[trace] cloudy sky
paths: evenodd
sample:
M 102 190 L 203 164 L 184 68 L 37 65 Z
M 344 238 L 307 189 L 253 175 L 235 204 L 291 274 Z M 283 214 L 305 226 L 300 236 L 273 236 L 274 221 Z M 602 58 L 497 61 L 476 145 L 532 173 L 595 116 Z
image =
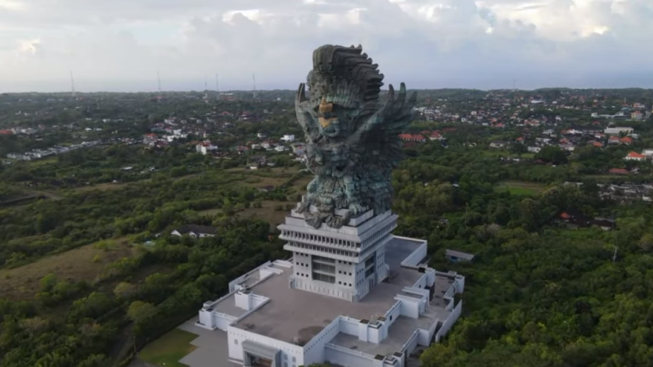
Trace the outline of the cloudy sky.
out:
M 70 70 L 74 74 L 76 89 L 82 91 L 151 91 L 157 89 L 157 71 L 161 74 L 162 88 L 169 90 L 203 90 L 206 75 L 210 89 L 215 87 L 215 74 L 219 73 L 220 89 L 251 89 L 253 73 L 259 89 L 292 88 L 304 80 L 310 67 L 312 49 L 324 44 L 362 45 L 386 76 L 386 84 L 404 81 L 412 88 L 466 87 L 483 89 L 512 87 L 529 88 L 558 86 L 581 87 L 653 87 L 653 0 L 196 0 L 0 0 L 0 91 L 70 91 Z

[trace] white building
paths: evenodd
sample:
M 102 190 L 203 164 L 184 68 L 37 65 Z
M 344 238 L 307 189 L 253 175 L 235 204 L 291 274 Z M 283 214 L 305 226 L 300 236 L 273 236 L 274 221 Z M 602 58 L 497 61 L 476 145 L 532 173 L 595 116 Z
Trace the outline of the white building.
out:
M 214 151 L 218 151 L 218 146 L 214 145 L 210 142 L 206 141 L 196 145 L 196 150 L 197 152 L 203 154 L 201 155 L 206 155 Z
M 423 263 L 427 256 L 427 241 L 391 235 L 398 217 L 390 211 L 375 216 L 371 210 L 351 220 L 343 228 L 336 229 L 323 224 L 318 230 L 306 223 L 302 214 L 293 211 L 279 227 L 282 239 L 288 241 L 284 248 L 293 254 L 292 260 L 269 262 L 231 282 L 226 296 L 203 305 L 196 325 L 222 335 L 218 339 L 227 342 L 228 362 L 244 366 L 262 365 L 276 367 L 295 367 L 327 362 L 346 367 L 405 367 L 408 357 L 418 345 L 425 347 L 445 336 L 460 315 L 463 302 L 454 300 L 454 295 L 463 291 L 466 278 L 453 272 L 439 272 Z M 216 361 L 217 366 L 227 366 L 227 361 Z M 193 353 L 202 353 L 201 347 L 185 358 L 192 358 Z
M 631 134 L 634 130 L 633 128 L 629 127 L 607 127 L 603 132 L 607 135 L 618 135 L 622 133 L 622 132 L 626 134 Z
M 631 152 L 627 154 L 627 155 L 624 159 L 626 160 L 643 161 L 649 158 L 648 157 L 648 156 L 644 154 L 640 154 L 636 152 Z
M 217 233 L 216 228 L 208 226 L 196 225 L 184 225 L 172 231 L 171 235 L 179 237 L 186 235 L 190 236 L 191 238 L 195 238 L 214 237 Z
M 295 138 L 296 137 L 292 134 L 286 134 L 279 140 L 285 141 L 283 142 L 289 143 L 294 142 Z

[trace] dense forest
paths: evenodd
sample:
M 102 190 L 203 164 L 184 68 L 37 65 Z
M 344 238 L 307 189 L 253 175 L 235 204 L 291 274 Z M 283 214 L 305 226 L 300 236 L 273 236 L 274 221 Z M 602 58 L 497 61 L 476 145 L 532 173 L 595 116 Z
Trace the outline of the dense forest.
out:
M 428 238 L 435 269 L 457 271 L 467 276 L 464 315 L 444 342 L 431 347 L 421 356 L 425 366 L 617 366 L 648 365 L 651 360 L 651 274 L 653 239 L 650 206 L 641 204 L 622 206 L 599 199 L 594 181 L 580 187 L 560 185 L 573 174 L 569 166 L 584 158 L 573 155 L 567 167 L 540 166 L 537 175 L 526 161 L 507 165 L 495 155 L 457 145 L 446 148 L 434 142 L 406 150 L 408 158 L 392 176 L 396 194 L 394 209 L 401 217 L 397 234 Z M 96 279 L 74 280 L 48 276 L 39 280 L 40 288 L 32 299 L 3 300 L 0 306 L 3 322 L 0 346 L 3 356 L 0 366 L 102 366 L 116 350 L 115 335 L 126 332 L 126 324 L 139 341 L 157 335 L 191 315 L 203 301 L 224 292 L 227 280 L 265 260 L 283 256 L 280 241 L 268 237 L 268 223 L 238 219 L 231 214 L 269 199 L 291 204 L 298 192 L 290 185 L 281 185 L 269 194 L 237 183 L 246 180 L 199 156 L 172 150 L 166 164 L 153 158 L 145 164 L 161 164 L 165 171 L 117 189 L 82 191 L 63 189 L 57 192 L 61 197 L 0 210 L 0 232 L 3 245 L 0 252 L 5 267 L 14 267 L 40 257 L 92 243 L 110 249 L 127 237 L 129 243 L 142 244 L 162 233 L 155 246 L 135 245 L 132 255 L 108 264 Z M 117 167 L 134 160 L 129 148 L 99 149 L 80 158 L 62 155 L 57 172 L 73 170 L 82 178 L 86 170 L 98 170 L 98 165 L 84 163 L 103 156 L 117 161 L 110 167 Z M 587 215 L 617 215 L 616 229 L 608 232 L 597 228 L 569 229 L 554 221 L 560 211 L 579 209 Z M 217 238 L 194 240 L 168 237 L 167 230 L 183 223 L 211 224 L 220 228 Z M 543 191 L 526 193 L 497 190 L 497 183 L 516 179 L 540 182 Z M 443 261 L 446 247 L 474 253 L 478 259 L 472 263 L 455 265 Z M 46 178 L 52 171 L 37 165 L 31 175 Z M 191 167 L 180 178 L 170 174 L 177 165 Z M 218 215 L 202 215 L 203 209 L 222 208 Z M 16 180 L 13 167 L 4 172 L 10 183 Z M 168 321 L 151 324 L 153 312 Z

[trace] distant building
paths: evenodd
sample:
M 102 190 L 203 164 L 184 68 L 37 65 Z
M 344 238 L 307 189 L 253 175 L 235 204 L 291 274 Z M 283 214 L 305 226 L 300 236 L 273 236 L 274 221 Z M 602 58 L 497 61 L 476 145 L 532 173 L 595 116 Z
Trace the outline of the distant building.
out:
M 624 159 L 626 160 L 643 161 L 647 159 L 647 156 L 643 154 L 640 154 L 636 152 L 630 152 Z
M 218 150 L 218 146 L 214 145 L 210 142 L 206 141 L 196 145 L 196 150 L 197 152 L 203 154 L 201 155 L 206 155 L 210 153 Z
M 492 148 L 501 149 L 499 148 L 503 148 L 508 144 L 504 141 L 494 141 L 490 143 L 490 147 Z
M 180 237 L 184 235 L 187 235 L 193 238 L 197 238 L 212 237 L 217 234 L 217 229 L 213 227 L 200 225 L 194 225 L 185 225 L 178 228 L 172 231 L 171 235 Z
M 453 262 L 466 261 L 470 261 L 474 259 L 474 255 L 472 254 L 457 251 L 453 250 L 447 249 L 445 253 L 445 257 L 450 261 Z
M 621 168 L 613 168 L 609 170 L 610 175 L 611 174 L 620 175 L 625 175 L 629 174 L 629 171 L 625 169 Z
M 283 142 L 289 143 L 294 142 L 295 138 L 296 137 L 292 134 L 286 134 L 279 140 L 285 141 Z
M 399 136 L 401 140 L 405 141 L 414 142 L 424 142 L 427 140 L 426 139 L 423 135 L 419 134 L 400 134 Z
M 634 130 L 633 128 L 629 127 L 607 127 L 603 132 L 607 135 L 618 135 L 622 133 L 629 134 L 631 134 Z
M 636 120 L 642 120 L 644 116 L 642 112 L 640 111 L 635 111 L 631 113 L 631 119 Z
M 305 148 L 304 144 L 294 144 L 292 148 L 295 155 L 301 156 L 305 154 Z

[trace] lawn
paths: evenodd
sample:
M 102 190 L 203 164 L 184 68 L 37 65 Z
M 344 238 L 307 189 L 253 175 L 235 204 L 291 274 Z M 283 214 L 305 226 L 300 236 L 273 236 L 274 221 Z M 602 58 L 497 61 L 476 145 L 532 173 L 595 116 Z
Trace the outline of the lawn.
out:
M 496 192 L 508 192 L 513 195 L 526 196 L 535 196 L 540 194 L 546 189 L 546 185 L 531 182 L 521 181 L 502 181 L 498 185 L 494 187 Z
M 187 367 L 187 365 L 177 362 L 197 348 L 189 343 L 199 335 L 175 328 L 160 338 L 147 345 L 140 351 L 139 358 L 146 362 L 157 366 L 166 367 Z
M 234 168 L 226 170 L 227 172 L 235 177 L 241 178 L 244 185 L 252 187 L 257 187 L 272 186 L 277 187 L 282 185 L 287 182 L 294 175 L 298 172 L 298 169 L 294 167 L 276 167 L 274 168 L 264 168 L 257 170 L 252 170 L 241 168 Z
M 0 298 L 4 297 L 14 300 L 24 300 L 32 298 L 40 289 L 39 280 L 49 274 L 53 274 L 60 280 L 67 280 L 76 281 L 83 280 L 91 282 L 101 273 L 105 265 L 133 254 L 133 248 L 123 240 L 115 240 L 115 244 L 106 250 L 97 248 L 94 244 L 87 245 L 58 254 L 48 256 L 31 263 L 12 269 L 0 269 Z
M 290 212 L 285 208 L 289 205 L 294 207 L 295 203 L 290 202 L 270 201 L 262 201 L 262 208 L 255 208 L 251 207 L 242 211 L 236 215 L 240 218 L 248 218 L 264 220 L 269 223 L 271 228 L 275 228 L 280 224 L 284 222 L 286 216 Z M 276 210 L 279 206 L 283 207 L 283 210 Z

